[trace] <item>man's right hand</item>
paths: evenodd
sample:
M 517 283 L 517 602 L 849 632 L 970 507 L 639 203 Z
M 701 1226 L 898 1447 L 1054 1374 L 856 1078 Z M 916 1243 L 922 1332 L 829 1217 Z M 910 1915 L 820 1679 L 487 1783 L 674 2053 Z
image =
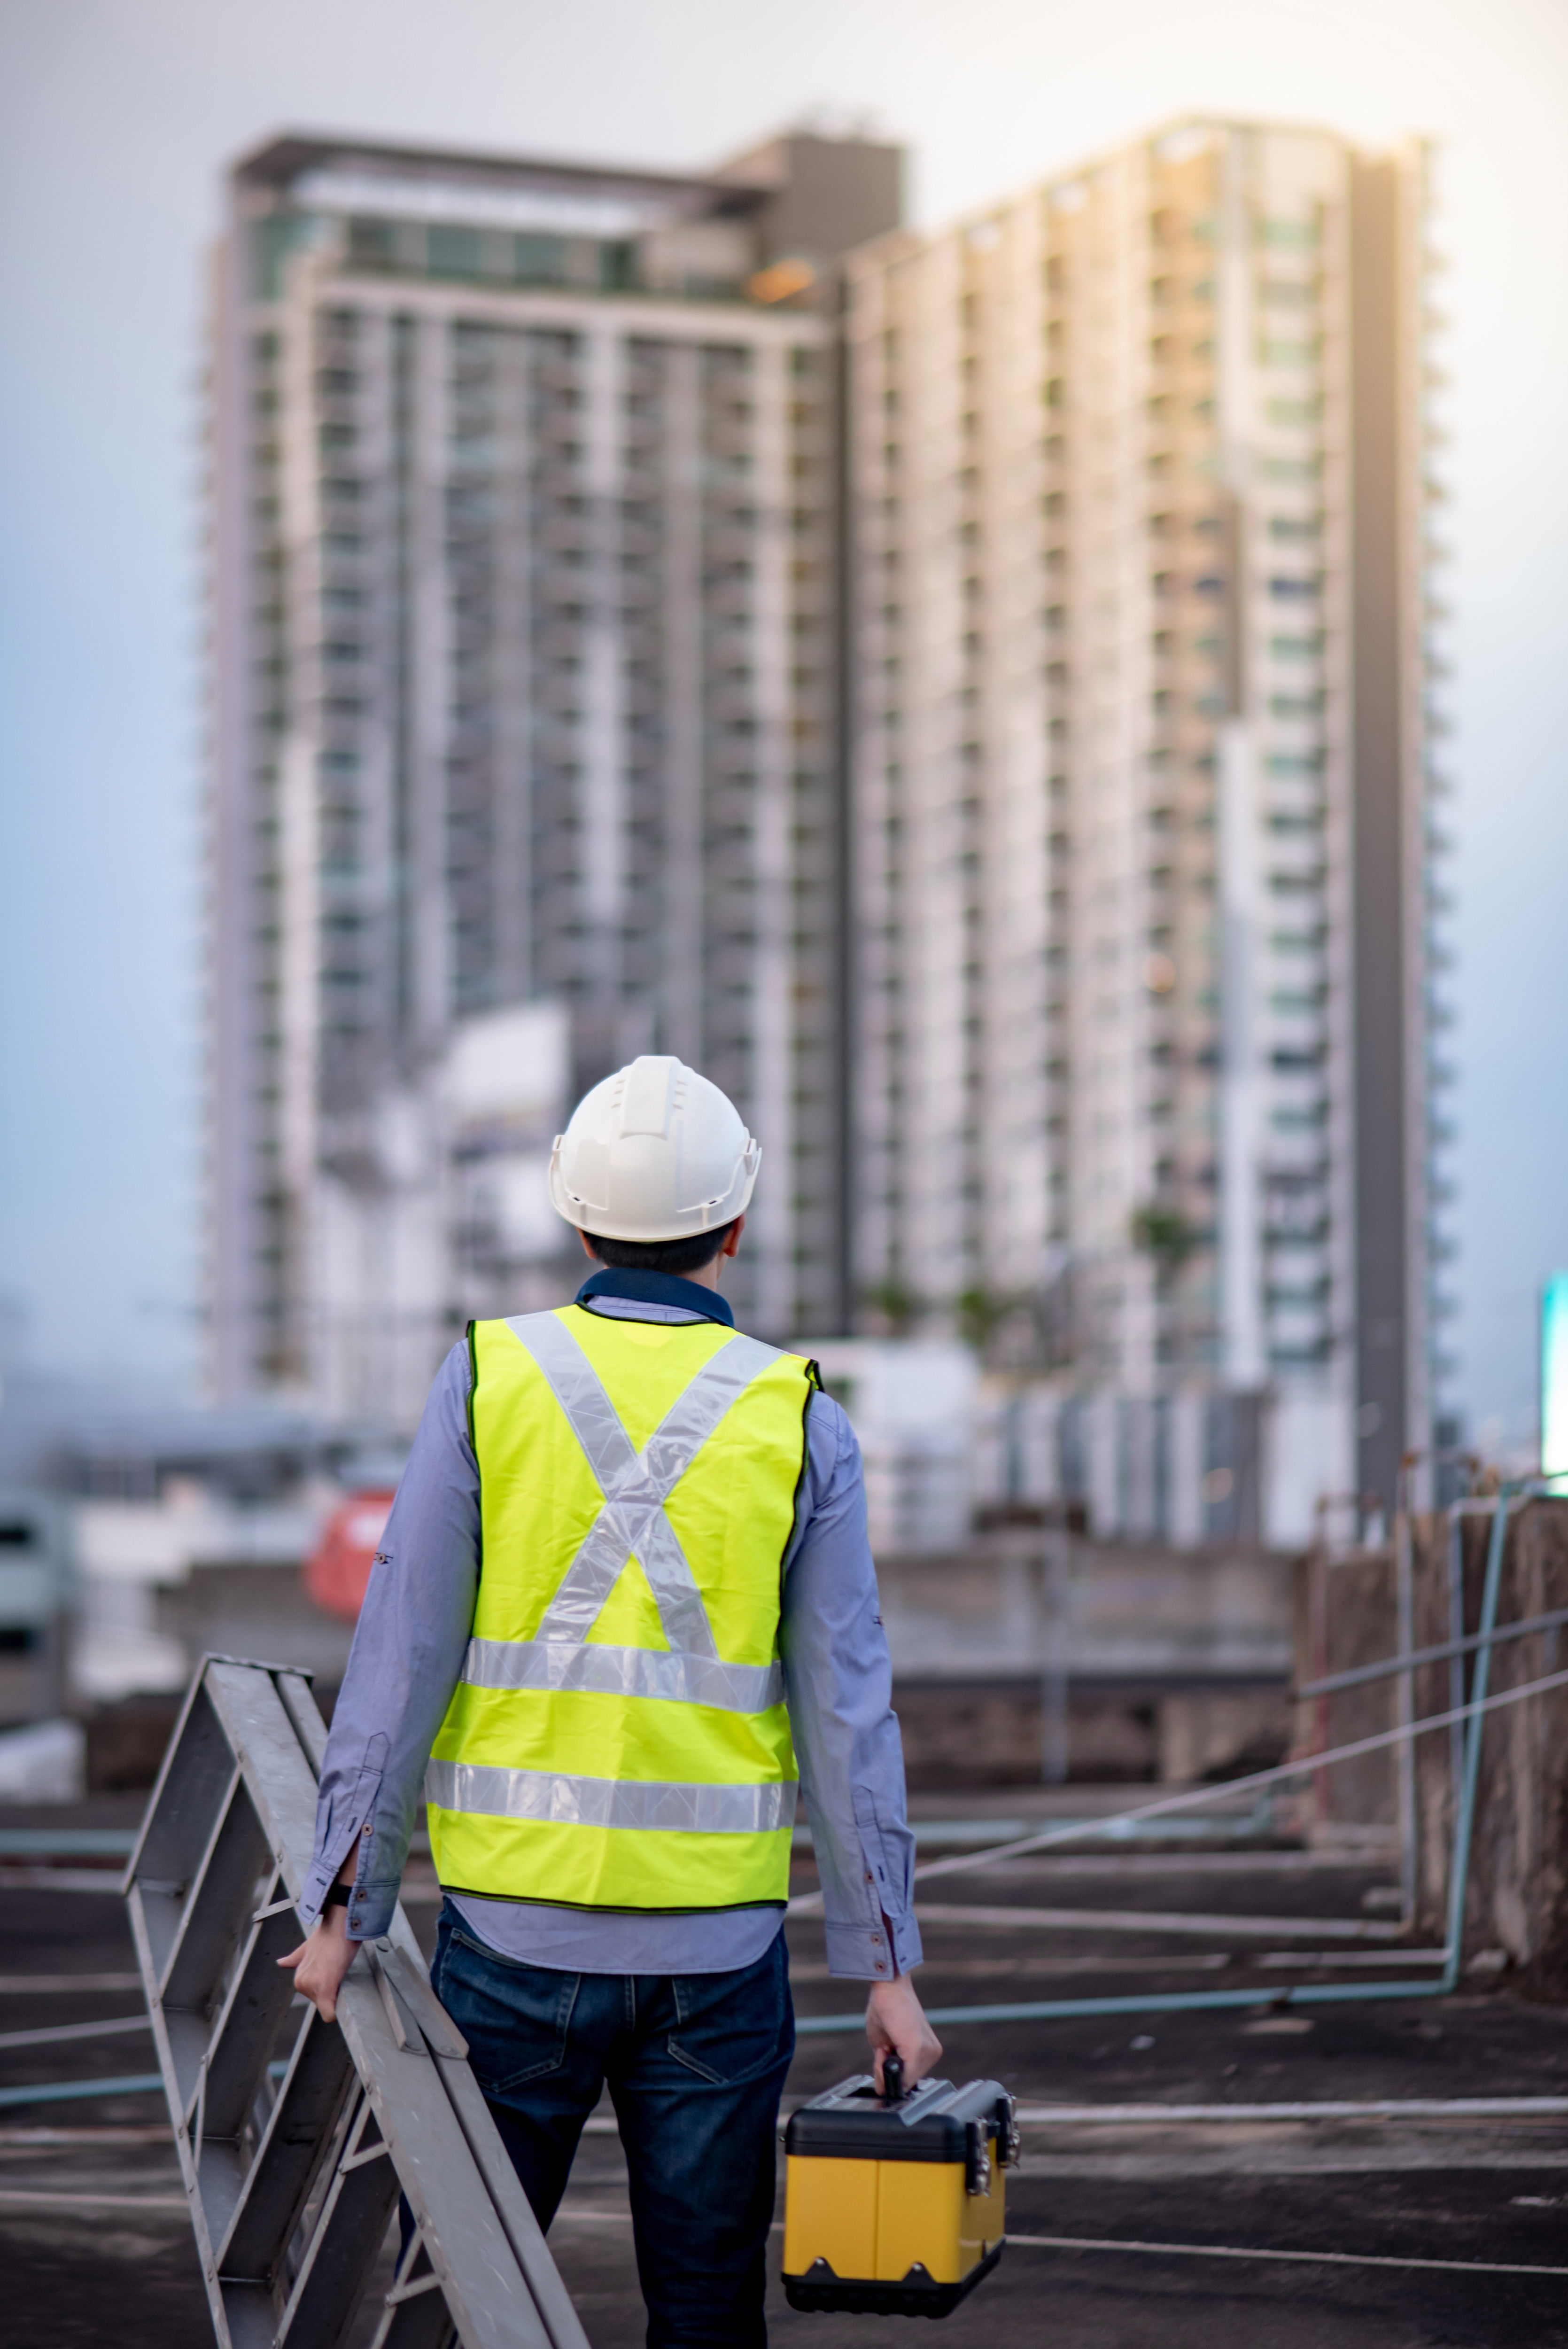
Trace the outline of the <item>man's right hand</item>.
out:
M 896 2054 L 902 2061 L 906 2086 L 911 2088 L 929 2075 L 943 2051 L 909 1979 L 902 1975 L 890 1982 L 874 1983 L 869 1996 L 866 2026 L 872 2051 L 874 2076 L 879 2094 L 883 2092 L 883 2060 L 889 2053 Z
M 335 2019 L 336 2000 L 343 1981 L 358 1952 L 360 1943 L 349 1940 L 346 1930 L 346 1910 L 339 1904 L 323 1911 L 308 1939 L 297 1949 L 276 1961 L 283 1968 L 294 1971 L 296 1990 L 314 2003 L 324 2022 L 331 2022 Z

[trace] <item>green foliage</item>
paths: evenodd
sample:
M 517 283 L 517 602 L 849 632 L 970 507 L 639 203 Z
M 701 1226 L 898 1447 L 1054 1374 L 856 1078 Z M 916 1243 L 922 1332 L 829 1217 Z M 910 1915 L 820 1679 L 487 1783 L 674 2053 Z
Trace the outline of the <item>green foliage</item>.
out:
M 960 1328 L 964 1338 L 984 1356 L 998 1325 L 1014 1309 L 1016 1299 L 975 1286 L 961 1292 L 956 1301 Z
M 923 1310 L 923 1300 L 900 1281 L 895 1278 L 865 1288 L 861 1293 L 863 1303 L 885 1320 L 892 1335 L 905 1335 Z
M 1191 1254 L 1197 1243 L 1196 1231 L 1178 1207 L 1155 1202 L 1138 1208 L 1131 1216 L 1130 1234 L 1134 1247 L 1153 1257 L 1161 1272 L 1175 1273 Z

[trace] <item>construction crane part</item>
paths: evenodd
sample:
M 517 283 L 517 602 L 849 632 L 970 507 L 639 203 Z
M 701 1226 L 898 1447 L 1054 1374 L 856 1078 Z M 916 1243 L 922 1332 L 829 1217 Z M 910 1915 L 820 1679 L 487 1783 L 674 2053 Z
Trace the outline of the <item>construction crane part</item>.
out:
M 418 1946 L 400 1906 L 388 1933 L 363 1949 L 345 1979 L 332 2024 L 296 2001 L 293 1975 L 276 1964 L 300 1938 L 295 1909 L 311 1859 L 325 1724 L 304 1676 L 283 1667 L 208 1656 L 192 1682 L 125 1876 L 124 1890 L 217 2339 L 222 2349 L 335 2349 L 350 2336 L 389 2349 L 589 2349 L 585 2336 L 467 2060 L 467 2045 L 434 1995 Z M 400 2193 L 413 2223 L 377 2308 L 366 2308 Z

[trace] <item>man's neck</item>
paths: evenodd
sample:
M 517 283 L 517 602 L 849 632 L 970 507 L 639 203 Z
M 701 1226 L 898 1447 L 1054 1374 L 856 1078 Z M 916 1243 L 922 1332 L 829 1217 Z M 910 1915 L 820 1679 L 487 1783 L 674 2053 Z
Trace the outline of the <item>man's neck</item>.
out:
M 665 1308 L 685 1309 L 687 1313 L 734 1326 L 734 1318 L 727 1300 L 718 1293 L 717 1282 L 702 1282 L 688 1275 L 674 1275 L 640 1269 L 619 1269 L 598 1266 L 578 1291 L 578 1301 L 591 1305 L 594 1298 L 619 1298 L 647 1302 Z

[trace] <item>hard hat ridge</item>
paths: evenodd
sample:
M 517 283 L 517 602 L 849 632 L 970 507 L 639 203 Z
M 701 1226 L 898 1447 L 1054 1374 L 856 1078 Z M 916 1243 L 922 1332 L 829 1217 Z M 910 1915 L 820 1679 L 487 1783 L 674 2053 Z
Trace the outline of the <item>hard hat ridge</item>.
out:
M 592 1234 L 633 1242 L 673 1241 L 732 1223 L 750 1202 L 762 1151 L 721 1089 L 672 1055 L 643 1055 L 590 1089 L 552 1147 L 550 1174 L 552 1202 L 565 1220 Z

